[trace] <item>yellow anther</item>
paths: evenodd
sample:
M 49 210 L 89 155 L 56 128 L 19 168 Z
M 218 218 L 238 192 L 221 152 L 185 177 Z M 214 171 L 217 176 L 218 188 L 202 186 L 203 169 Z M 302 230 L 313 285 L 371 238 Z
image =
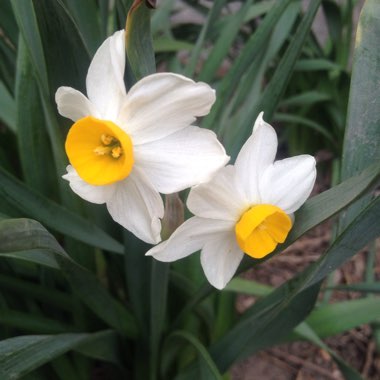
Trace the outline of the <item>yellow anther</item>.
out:
M 117 146 L 112 149 L 111 154 L 113 158 L 119 158 L 122 154 L 122 148 L 119 146 Z
M 112 136 L 106 134 L 102 134 L 101 137 L 101 141 L 105 146 L 110 145 L 118 141 Z
M 112 147 L 102 146 L 98 146 L 92 151 L 97 155 L 104 155 L 108 154 L 112 152 Z

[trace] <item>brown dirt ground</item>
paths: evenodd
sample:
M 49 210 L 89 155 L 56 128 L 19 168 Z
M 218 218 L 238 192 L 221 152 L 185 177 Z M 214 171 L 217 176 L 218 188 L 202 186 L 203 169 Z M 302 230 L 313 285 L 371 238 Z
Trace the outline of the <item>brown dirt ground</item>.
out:
M 289 344 L 283 344 L 263 351 L 236 364 L 231 373 L 232 380 L 343 380 L 344 379 L 329 353 L 307 342 L 296 342 Z M 326 249 L 330 243 L 332 221 L 328 221 L 312 230 L 279 255 L 274 257 L 261 265 L 246 272 L 243 276 L 261 283 L 277 287 L 316 260 Z M 336 336 L 324 340 L 326 344 L 351 366 L 361 373 L 362 377 L 367 380 L 380 380 L 380 355 L 375 343 L 372 327 L 365 325 Z M 367 256 L 368 251 L 364 250 L 357 254 L 333 274 L 334 284 L 351 284 L 364 281 Z M 354 292 L 333 291 L 329 302 L 337 302 L 350 299 L 360 298 L 362 294 Z M 236 303 L 237 310 L 241 313 L 255 302 L 255 297 L 240 295 Z M 327 175 L 326 178 L 319 178 L 313 192 L 318 193 L 326 189 L 329 181 Z M 374 273 L 378 280 L 380 276 L 380 247 L 378 247 Z

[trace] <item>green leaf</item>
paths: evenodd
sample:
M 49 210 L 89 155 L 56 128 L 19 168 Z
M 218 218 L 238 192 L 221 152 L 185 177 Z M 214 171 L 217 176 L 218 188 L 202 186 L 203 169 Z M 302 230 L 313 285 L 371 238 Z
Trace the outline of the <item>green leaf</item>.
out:
M 223 290 L 223 291 L 240 293 L 255 296 L 264 296 L 268 295 L 272 290 L 273 292 L 273 287 L 267 285 L 261 284 L 255 281 L 251 280 L 246 280 L 240 277 L 236 277 L 231 280 Z
M 211 380 L 213 379 L 218 380 L 222 380 L 222 377 L 217 368 L 206 348 L 204 346 L 195 336 L 186 331 L 174 331 L 166 340 L 170 340 L 175 338 L 184 340 L 191 344 L 196 350 L 200 359 L 201 364 L 201 368 L 200 379 L 205 380 Z M 174 379 L 178 380 L 182 379 L 181 374 Z
M 169 52 L 175 52 L 183 50 L 191 50 L 195 47 L 194 46 L 193 44 L 186 41 L 177 40 L 172 38 L 164 37 L 158 37 L 160 38 L 155 38 L 153 41 L 154 50 L 156 53 Z
M 259 300 L 244 314 L 242 319 L 223 337 L 220 340 L 210 347 L 210 353 L 221 372 L 225 372 L 237 359 L 241 359 L 257 351 L 275 344 L 293 328 L 299 324 L 311 311 L 315 303 L 319 290 L 319 284 L 312 286 L 304 291 L 296 292 L 299 284 L 296 280 L 291 280 L 271 293 L 266 297 Z
M 116 364 L 118 367 L 123 368 L 122 360 L 120 357 L 118 349 L 118 335 L 114 331 L 110 330 L 100 331 L 101 332 L 94 333 L 83 342 L 76 345 L 74 348 L 75 351 L 94 359 L 105 361 Z
M 322 135 L 334 145 L 338 145 L 336 139 L 333 135 L 328 129 L 314 121 L 308 119 L 300 116 L 289 113 L 275 113 L 274 118 L 277 121 L 289 124 L 290 123 L 300 125 L 310 129 Z
M 154 373 L 156 373 L 159 366 L 159 349 L 165 321 L 167 308 L 168 282 L 169 274 L 169 264 L 157 261 L 153 259 L 151 266 L 150 300 L 150 340 L 152 369 L 150 370 Z
M 18 31 L 16 21 L 12 9 L 10 0 L 4 0 L 0 2 L 0 24 L 4 34 L 5 34 L 6 38 L 10 40 L 13 45 L 17 44 L 18 35 Z
M 244 128 L 233 143 L 232 150 L 234 157 L 251 132 L 252 126 L 259 112 L 264 111 L 265 120 L 270 121 L 290 80 L 293 73 L 295 64 L 302 49 L 305 40 L 309 32 L 316 13 L 322 0 L 314 0 L 310 5 L 298 28 L 293 37 L 289 46 L 278 64 L 276 69 L 272 77 L 263 94 L 255 105 L 253 105 L 244 123 Z
M 309 105 L 316 104 L 314 103 L 326 101 L 331 99 L 331 95 L 321 92 L 313 90 L 312 91 L 304 92 L 301 94 L 296 95 L 291 97 L 289 97 L 280 102 L 281 107 L 289 107 Z
M 296 71 L 329 71 L 333 70 L 338 71 L 342 70 L 341 66 L 331 61 L 324 59 L 301 59 L 296 62 L 294 69 Z
M 101 31 L 100 23 L 100 19 L 96 4 L 94 1 L 79 2 L 76 0 L 66 0 L 67 8 L 68 9 L 67 13 L 71 15 L 75 19 L 77 26 L 78 32 L 80 33 L 88 51 L 90 52 L 91 56 L 94 55 L 97 49 L 102 42 L 103 37 Z M 63 8 L 64 6 L 62 3 L 61 5 Z
M 16 121 L 16 109 L 15 102 L 13 98 L 7 89 L 2 81 L 0 81 L 0 105 L 1 103 L 0 112 L 0 119 L 15 133 L 17 132 Z
M 194 48 L 192 49 L 190 58 L 185 68 L 185 75 L 189 77 L 193 77 L 199 60 L 204 42 L 209 33 L 212 26 L 215 22 L 221 11 L 226 1 L 227 0 L 222 0 L 215 2 L 213 2 L 212 6 L 208 14 L 206 22 L 204 23 L 201 31 L 198 36 L 197 41 Z
M 228 22 L 226 23 L 213 47 L 212 51 L 205 62 L 203 67 L 199 76 L 199 80 L 207 82 L 210 82 L 218 68 L 221 64 L 223 60 L 228 54 L 231 45 L 239 31 L 243 20 L 248 10 L 251 6 L 253 0 L 246 0 L 242 5 L 239 11 L 229 16 Z
M 13 310 L 9 310 L 2 309 L 0 315 L 0 322 L 2 326 L 6 326 L 18 329 L 28 333 L 32 332 L 45 334 L 58 333 L 68 332 L 72 332 L 76 330 L 76 328 L 72 326 L 53 319 L 41 316 L 28 312 L 22 312 Z
M 320 338 L 324 338 L 336 335 L 346 331 L 374 321 L 380 317 L 380 299 L 376 298 L 365 298 L 340 302 L 319 307 L 314 310 L 307 319 L 306 321 L 310 326 L 318 335 Z
M 275 4 L 275 0 L 269 0 L 267 1 L 258 3 L 251 6 L 251 7 L 246 13 L 244 20 L 244 22 L 247 22 L 252 20 L 259 16 L 260 16 L 270 11 Z
M 48 71 L 46 64 L 41 36 L 34 6 L 32 1 L 22 1 L 12 0 L 12 7 L 23 39 L 25 43 L 26 50 L 32 64 L 39 86 L 38 86 L 41 93 L 41 98 L 46 120 L 46 125 L 49 136 L 57 173 L 60 177 L 64 171 L 67 164 L 67 160 L 63 148 L 63 138 L 53 110 L 52 109 L 49 87 Z M 61 181 L 59 181 L 61 192 L 65 200 L 71 199 L 67 192 L 63 186 Z
M 54 182 L 55 176 L 55 169 L 54 164 L 51 159 L 52 152 L 48 135 L 45 128 L 45 120 L 39 92 L 38 85 L 35 79 L 33 67 L 32 67 L 24 40 L 19 38 L 16 72 L 16 90 L 15 88 L 17 111 L 17 117 L 18 143 L 23 174 L 26 184 L 45 195 L 47 194 L 52 195 L 56 186 Z
M 117 253 L 123 253 L 123 246 L 99 228 L 86 220 L 52 201 L 44 197 L 23 184 L 0 167 L 0 193 L 4 200 L 27 216 L 36 219 L 50 228 L 93 246 L 102 248 Z
M 242 77 L 251 66 L 254 61 L 260 57 L 260 53 L 267 42 L 273 29 L 286 8 L 291 4 L 292 0 L 285 0 L 280 2 L 276 2 L 275 6 L 270 10 L 255 32 L 247 42 L 243 52 L 237 58 L 219 86 L 217 99 L 209 115 L 204 120 L 202 126 L 211 129 L 214 127 L 219 116 L 226 106 L 228 101 L 238 86 Z
M 13 296 L 21 297 L 22 296 L 29 299 L 34 299 L 54 307 L 67 311 L 73 310 L 74 305 L 74 301 L 71 295 L 55 289 L 48 288 L 30 281 L 22 280 L 22 279 L 0 274 L 0 285 L 1 289 L 6 290 Z M 50 260 L 55 264 L 55 268 L 58 269 L 58 267 L 54 260 Z
M 376 293 L 380 292 L 380 283 L 354 283 L 356 284 L 343 285 L 339 285 L 332 287 L 331 288 L 335 290 L 346 291 L 354 291 L 368 293 Z
M 85 80 L 90 61 L 90 55 L 87 50 L 79 31 L 71 16 L 60 0 L 51 1 L 49 0 L 34 0 L 33 2 L 43 47 L 43 57 L 46 63 L 49 86 L 50 99 L 52 99 L 58 87 L 63 85 L 73 87 L 85 94 Z M 96 19 L 92 22 L 96 24 Z
M 111 297 L 107 291 L 92 273 L 75 263 L 65 252 L 60 246 L 51 234 L 50 234 L 36 221 L 25 219 L 13 219 L 0 221 L 0 256 L 7 256 L 11 255 L 16 258 L 26 252 L 30 253 L 39 252 L 43 259 L 48 260 L 58 266 L 72 287 L 73 290 L 90 309 L 100 318 L 105 321 L 108 325 L 129 336 L 134 337 L 136 333 L 134 318 L 120 302 Z M 44 265 L 41 259 L 33 254 L 30 254 L 28 258 L 30 262 L 33 262 Z M 26 259 L 22 255 L 21 258 Z
M 94 334 L 60 334 L 58 335 L 41 335 L 21 336 L 4 340 L 0 342 L 0 376 L 2 380 L 13 380 L 18 379 L 35 369 L 70 350 L 74 349 L 77 345 L 92 339 Z
M 362 380 L 362 378 L 358 372 L 353 368 L 351 367 L 344 361 L 332 350 L 324 343 L 316 333 L 306 322 L 302 322 L 301 324 L 297 326 L 294 330 L 297 335 L 298 336 L 309 341 L 314 344 L 326 351 L 330 354 L 338 366 L 342 374 L 346 380 Z
M 350 93 L 342 159 L 342 180 L 361 172 L 370 162 L 380 159 L 380 88 L 378 84 L 380 80 L 380 52 L 378 48 L 378 42 L 380 31 L 380 3 L 376 0 L 366 0 L 359 21 L 354 55 Z M 370 200 L 369 195 L 353 205 L 340 219 L 339 225 L 340 231 L 355 217 Z
M 25 1 L 11 0 L 14 15 L 23 38 L 37 76 L 39 79 L 41 87 L 46 94 L 48 93 L 48 79 L 47 68 L 45 63 L 42 43 L 40 34 L 37 23 L 36 15 L 32 1 Z
M 153 45 L 150 29 L 150 11 L 143 0 L 135 0 L 128 14 L 126 28 L 126 50 L 129 64 L 135 79 L 138 80 L 156 71 L 155 60 Z

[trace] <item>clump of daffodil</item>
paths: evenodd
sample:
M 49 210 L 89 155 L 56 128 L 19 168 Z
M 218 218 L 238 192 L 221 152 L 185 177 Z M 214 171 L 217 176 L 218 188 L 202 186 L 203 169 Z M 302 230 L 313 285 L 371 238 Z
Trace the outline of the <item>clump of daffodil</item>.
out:
M 277 137 L 273 128 L 262 119 L 262 112 L 256 120 L 252 134 L 241 150 L 234 165 L 229 165 L 221 169 L 209 182 L 196 186 L 190 191 L 187 203 L 188 208 L 195 216 L 189 219 L 174 232 L 169 239 L 148 251 L 147 255 L 153 255 L 157 260 L 170 262 L 187 256 L 201 249 L 201 263 L 207 279 L 215 288 L 222 289 L 230 281 L 243 257 L 244 253 L 254 258 L 263 258 L 274 250 L 278 244 L 284 242 L 293 225 L 293 214 L 307 199 L 313 187 L 316 176 L 315 159 L 308 155 L 301 155 L 274 162 L 277 149 Z
M 100 204 L 105 203 L 113 219 L 145 242 L 156 243 L 160 241 L 161 221 L 164 211 L 163 203 L 159 193 L 173 193 L 208 180 L 219 169 L 224 166 L 229 159 L 214 133 L 191 125 L 197 117 L 206 115 L 215 101 L 215 92 L 206 83 L 197 83 L 180 75 L 169 73 L 152 74 L 140 80 L 127 92 L 123 80 L 125 65 L 125 31 L 119 31 L 105 41 L 97 51 L 90 65 L 86 80 L 87 97 L 78 91 L 69 87 L 60 87 L 55 94 L 59 113 L 75 122 L 68 133 L 65 147 L 70 163 L 63 178 L 69 181 L 72 190 L 85 200 Z

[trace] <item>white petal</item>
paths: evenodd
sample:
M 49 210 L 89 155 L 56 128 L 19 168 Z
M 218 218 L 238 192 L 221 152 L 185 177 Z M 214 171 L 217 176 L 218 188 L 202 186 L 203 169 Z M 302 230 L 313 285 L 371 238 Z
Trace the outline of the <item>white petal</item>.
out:
M 260 185 L 260 189 L 262 202 L 276 205 L 282 209 L 288 214 L 295 212 L 306 200 L 312 191 L 316 177 L 315 159 L 311 156 L 307 155 L 301 155 L 274 162 L 274 164 L 267 168 Z
M 75 169 L 70 165 L 66 167 L 67 173 L 61 177 L 65 179 L 70 182 L 69 183 L 72 190 L 83 199 L 92 203 L 101 204 L 105 203 L 112 197 L 115 190 L 115 184 L 108 185 L 102 186 L 96 186 L 89 184 L 80 178 Z
M 154 247 L 147 252 L 146 255 L 151 255 L 159 261 L 170 262 L 183 258 L 201 249 L 208 241 L 221 234 L 230 232 L 233 228 L 233 223 L 229 222 L 213 220 L 195 217 L 192 217 L 182 224 L 171 236 L 168 240 Z
M 237 245 L 234 233 L 232 233 L 221 235 L 216 238 L 207 242 L 203 248 L 201 254 L 201 263 L 205 274 L 210 284 L 219 289 L 223 289 L 231 279 L 235 273 L 242 259 L 244 254 Z
M 152 142 L 140 145 L 134 147 L 134 154 L 136 167 L 140 168 L 149 179 L 158 191 L 165 194 L 176 192 L 205 181 L 209 180 L 216 171 L 225 165 L 229 158 L 226 154 L 224 148 L 218 141 L 214 132 L 193 126 L 190 126 L 157 141 Z
M 237 178 L 243 189 L 247 197 L 251 203 L 261 203 L 259 189 L 260 178 L 268 166 L 272 164 L 275 158 L 277 147 L 277 138 L 276 133 L 272 127 L 262 119 L 263 112 L 261 113 L 256 120 L 252 134 L 242 148 L 236 160 L 235 165 L 237 173 Z
M 96 107 L 100 113 L 103 119 L 115 120 L 118 114 L 122 101 L 126 94 L 123 78 L 125 65 L 125 35 L 124 30 L 115 33 L 104 41 L 95 54 L 89 68 L 86 80 L 87 95 L 90 100 Z
M 128 93 L 126 102 L 120 113 L 118 122 L 131 136 L 135 145 L 160 139 L 193 123 L 197 116 L 203 116 L 209 113 L 211 107 L 215 100 L 215 91 L 206 84 L 201 82 L 197 83 L 183 76 L 170 73 L 156 73 L 142 79 L 132 87 Z
M 94 105 L 80 92 L 70 87 L 59 87 L 55 95 L 55 100 L 57 104 L 59 114 L 74 121 L 74 122 L 84 117 L 89 116 L 100 117 Z
M 157 244 L 161 239 L 160 235 L 161 229 L 161 223 L 160 218 L 162 218 L 164 213 L 163 201 L 158 193 L 152 186 L 146 177 L 135 169 L 133 169 L 132 173 L 123 181 L 118 182 L 112 198 L 107 203 L 107 207 L 113 219 L 142 240 L 151 244 Z
M 187 206 L 192 213 L 198 216 L 205 218 L 218 219 L 236 221 L 238 220 L 242 213 L 249 205 L 247 201 L 245 200 L 240 188 L 236 183 L 235 170 L 234 166 L 228 165 L 218 171 L 214 177 L 208 182 L 192 188 L 187 199 Z

